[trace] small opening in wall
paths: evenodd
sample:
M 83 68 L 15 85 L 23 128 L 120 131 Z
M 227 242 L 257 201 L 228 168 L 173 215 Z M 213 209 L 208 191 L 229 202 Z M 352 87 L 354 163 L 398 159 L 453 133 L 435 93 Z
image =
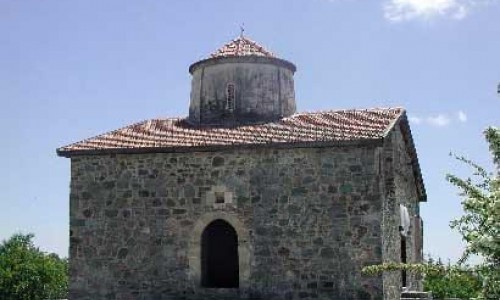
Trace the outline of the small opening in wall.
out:
M 215 192 L 215 203 L 219 204 L 220 203 L 225 203 L 225 201 L 224 192 Z
M 407 263 L 406 243 L 406 238 L 403 236 L 401 236 L 401 263 L 405 264 L 406 263 Z M 406 273 L 407 273 L 406 270 L 402 270 L 402 275 L 401 273 L 402 279 L 402 286 L 405 287 L 407 286 Z
M 226 108 L 228 111 L 232 111 L 234 110 L 235 100 L 235 88 L 234 84 L 230 83 L 228 83 L 226 89 Z

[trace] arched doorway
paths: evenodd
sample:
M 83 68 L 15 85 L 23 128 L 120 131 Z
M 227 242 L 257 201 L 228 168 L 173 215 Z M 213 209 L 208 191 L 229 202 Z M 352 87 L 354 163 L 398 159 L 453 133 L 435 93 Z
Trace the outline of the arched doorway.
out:
M 238 237 L 234 228 L 224 220 L 218 219 L 207 225 L 202 234 L 201 241 L 201 264 L 202 286 L 212 288 L 239 288 L 239 269 L 238 246 Z

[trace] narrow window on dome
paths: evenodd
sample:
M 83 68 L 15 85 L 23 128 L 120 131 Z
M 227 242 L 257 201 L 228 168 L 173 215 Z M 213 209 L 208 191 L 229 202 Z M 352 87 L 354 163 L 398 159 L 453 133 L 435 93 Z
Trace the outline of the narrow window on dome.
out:
M 235 88 L 234 84 L 230 83 L 228 83 L 226 89 L 226 109 L 230 111 L 232 111 L 234 110 L 235 102 Z

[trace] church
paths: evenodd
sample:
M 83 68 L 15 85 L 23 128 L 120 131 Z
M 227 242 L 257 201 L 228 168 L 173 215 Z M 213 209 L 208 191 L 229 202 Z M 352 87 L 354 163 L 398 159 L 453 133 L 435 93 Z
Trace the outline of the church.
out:
M 282 59 L 242 34 L 188 69 L 192 77 L 189 116 L 146 120 L 59 148 L 57 154 L 71 159 L 70 208 L 70 273 L 69 298 L 73 300 L 118 299 L 264 299 L 399 299 L 402 289 L 421 289 L 419 280 L 410 274 L 397 272 L 376 276 L 364 276 L 360 270 L 365 266 L 387 262 L 422 262 L 423 232 L 418 205 L 426 200 L 425 188 L 406 112 L 403 108 L 346 109 L 316 112 L 297 112 L 294 85 L 295 64 Z

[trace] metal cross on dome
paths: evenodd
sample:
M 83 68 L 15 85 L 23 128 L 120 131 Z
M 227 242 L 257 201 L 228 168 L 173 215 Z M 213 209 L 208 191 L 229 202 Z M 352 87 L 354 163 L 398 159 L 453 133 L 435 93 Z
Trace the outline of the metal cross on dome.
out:
M 245 31 L 244 27 L 244 23 L 243 22 L 241 26 L 240 24 L 240 37 L 243 38 L 244 32 Z

